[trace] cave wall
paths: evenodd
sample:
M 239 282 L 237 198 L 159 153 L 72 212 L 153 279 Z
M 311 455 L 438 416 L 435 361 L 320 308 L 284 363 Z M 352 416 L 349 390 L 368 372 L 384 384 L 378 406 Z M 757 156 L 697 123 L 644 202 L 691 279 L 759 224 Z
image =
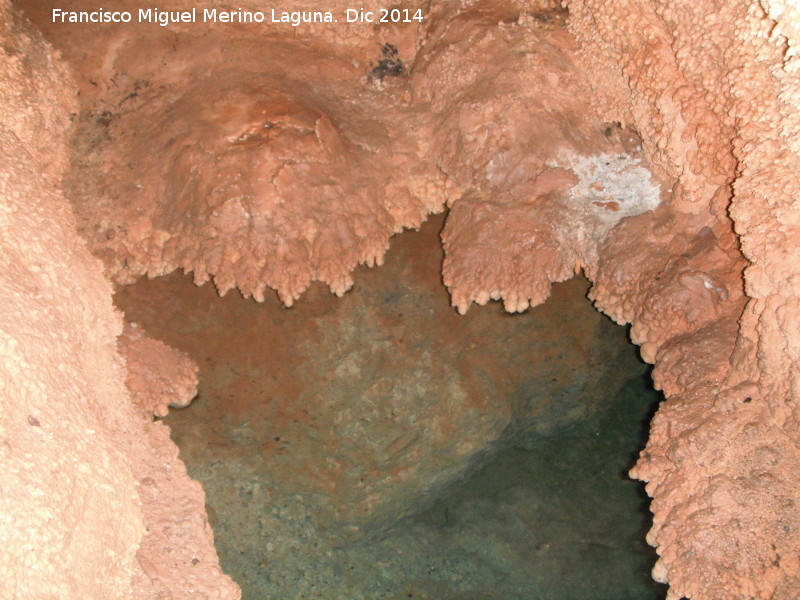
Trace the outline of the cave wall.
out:
M 146 408 L 189 401 L 194 394 L 194 370 L 170 349 L 160 350 L 180 368 L 169 374 L 158 398 L 141 398 L 143 407 L 134 406 L 124 381 L 131 377 L 134 391 L 144 387 L 137 377 L 153 380 L 153 364 L 144 360 L 129 374 L 116 345 L 123 328 L 122 315 L 112 307 L 110 283 L 78 234 L 72 210 L 60 190 L 60 180 L 67 163 L 67 129 L 77 105 L 74 80 L 50 46 L 5 1 L 0 4 L 0 106 L 0 274 L 3 303 L 0 314 L 0 539 L 4 548 L 0 562 L 0 595 L 4 598 L 163 598 L 179 588 L 178 597 L 237 598 L 239 588 L 220 571 L 204 509 L 204 495 L 199 483 L 190 480 L 165 427 L 153 421 Z M 148 351 L 148 361 L 158 359 Z
M 129 449 L 115 442 L 132 436 L 124 432 L 125 417 L 131 413 L 122 379 L 123 368 L 113 348 L 123 322 L 110 305 L 110 287 L 76 233 L 69 205 L 56 189 L 66 162 L 66 125 L 76 102 L 67 68 L 41 39 L 21 24 L 5 2 L 0 7 L 0 20 L 3 29 L 2 78 L 2 180 L 2 267 L 0 271 L 4 301 L 0 319 L 2 346 L 0 381 L 2 388 L 2 537 L 5 550 L 0 568 L 0 588 L 4 597 L 99 597 L 103 589 L 113 596 L 130 597 L 130 577 L 136 568 L 135 552 L 144 530 Z
M 797 318 L 796 259 L 797 129 L 796 10 L 781 3 L 724 2 L 686 5 L 583 2 L 571 4 L 571 29 L 581 41 L 585 58 L 607 64 L 597 86 L 628 86 L 633 100 L 628 108 L 608 103 L 609 112 L 633 124 L 643 137 L 647 161 L 663 170 L 680 196 L 668 224 L 653 215 L 647 237 L 632 237 L 632 222 L 614 232 L 603 249 L 593 295 L 598 307 L 621 322 L 633 322 L 632 336 L 646 360 L 656 363 L 654 378 L 668 398 L 653 421 L 649 443 L 632 474 L 648 482 L 655 522 L 647 540 L 662 554 L 653 576 L 671 584 L 670 598 L 793 598 L 798 596 L 797 494 L 798 442 L 796 395 L 796 331 L 788 324 Z M 630 262 L 625 254 L 651 255 L 654 246 L 660 246 L 658 258 Z M 687 233 L 699 232 L 691 248 L 683 240 Z M 735 259 L 737 242 L 747 262 Z M 737 237 L 731 237 L 729 216 Z
M 357 263 L 380 264 L 391 235 L 450 205 L 452 213 L 442 239 L 448 252 L 444 276 L 458 310 L 499 298 L 513 311 L 544 301 L 550 284 L 582 268 L 596 284 L 591 295 L 598 308 L 620 323 L 632 323 L 631 334 L 667 398 L 653 422 L 650 441 L 632 474 L 647 481 L 655 520 L 648 538 L 661 555 L 653 576 L 671 585 L 671 598 L 794 598 L 800 596 L 797 502 L 798 424 L 796 206 L 798 161 L 797 10 L 782 2 L 667 3 L 570 1 L 567 36 L 559 24 L 567 15 L 547 3 L 435 3 L 427 27 L 335 34 L 325 29 L 316 38 L 261 36 L 253 59 L 251 33 L 150 28 L 148 44 L 128 30 L 57 28 L 47 24 L 48 3 L 20 3 L 74 70 L 75 84 L 51 49 L 2 3 L 3 201 L 3 286 L 11 300 L 3 306 L 3 513 L 2 534 L 16 541 L 0 567 L 13 595 L 27 597 L 152 597 L 169 589 L 179 598 L 193 590 L 211 597 L 236 597 L 236 586 L 219 572 L 202 506 L 202 490 L 188 479 L 165 430 L 132 404 L 123 385 L 126 373 L 113 341 L 123 328 L 110 303 L 110 288 L 76 230 L 119 282 L 185 267 L 200 281 L 213 277 L 221 292 L 236 286 L 259 300 L 270 286 L 289 304 L 315 279 L 341 294 L 352 284 L 349 273 Z M 618 169 L 642 191 L 659 186 L 658 206 L 569 192 L 603 184 L 593 175 L 581 183 L 581 159 L 623 153 L 632 159 Z M 393 39 L 412 68 L 410 78 L 377 80 L 364 75 L 375 56 L 374 38 Z M 66 125 L 74 112 L 79 134 L 66 184 L 77 215 L 73 218 L 58 186 L 67 161 Z M 164 386 L 181 404 L 193 385 L 186 381 Z M 224 86 L 216 87 L 204 68 L 224 62 Z M 281 61 L 288 48 L 303 60 L 290 70 Z M 193 536 L 194 545 L 175 543 L 175 532 Z M 145 404 L 160 412 L 173 400 Z M 267 95 L 263 106 L 251 99 L 254 92 Z M 177 211 L 165 198 L 181 198 Z M 212 179 L 235 173 L 221 185 Z

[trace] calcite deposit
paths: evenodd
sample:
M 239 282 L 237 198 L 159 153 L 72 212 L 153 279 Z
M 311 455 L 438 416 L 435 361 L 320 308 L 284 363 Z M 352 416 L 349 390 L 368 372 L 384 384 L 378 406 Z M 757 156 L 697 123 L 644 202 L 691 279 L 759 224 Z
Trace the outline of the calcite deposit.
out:
M 700 3 L 681 8 L 662 1 L 634 6 L 583 1 L 572 5 L 571 29 L 583 43 L 586 54 L 608 65 L 598 86 L 627 84 L 632 92 L 630 109 L 609 102 L 609 112 L 623 111 L 642 136 L 646 159 L 670 178 L 679 197 L 668 223 L 654 224 L 648 239 L 628 224 L 614 232 L 601 255 L 595 296 L 598 306 L 622 322 L 633 322 L 632 334 L 646 359 L 656 363 L 655 380 L 669 397 L 653 422 L 650 440 L 633 474 L 648 481 L 655 521 L 648 538 L 661 555 L 653 576 L 670 584 L 670 598 L 794 598 L 800 595 L 800 542 L 796 507 L 800 497 L 796 475 L 800 456 L 796 411 L 796 332 L 789 324 L 796 314 L 796 238 L 793 199 L 798 192 L 796 143 L 798 94 L 792 10 L 781 3 L 728 2 L 714 7 Z M 663 259 L 629 261 L 630 254 L 647 257 L 660 244 Z
M 119 350 L 126 363 L 127 371 L 126 385 L 131 395 L 132 402 L 148 415 L 162 417 L 167 416 L 169 407 L 181 408 L 187 406 L 195 396 L 198 382 L 197 365 L 184 353 L 145 335 L 136 323 L 126 323 L 124 330 L 118 339 Z
M 508 5 L 487 6 L 445 2 L 432 12 L 430 28 L 415 61 L 413 83 L 417 98 L 437 114 L 435 158 L 460 189 L 462 195 L 452 206 L 442 238 L 446 253 L 442 276 L 460 313 L 465 312 L 473 301 L 481 304 L 502 298 L 508 311 L 520 312 L 547 299 L 551 283 L 568 279 L 588 263 L 595 264 L 598 246 L 619 219 L 649 211 L 659 204 L 659 187 L 639 161 L 639 143 L 634 131 L 623 130 L 618 122 L 605 122 L 588 101 L 593 95 L 586 72 L 577 59 L 577 46 L 564 27 L 566 11 L 543 4 L 527 13 Z
M 115 341 L 122 331 L 122 317 L 111 305 L 111 285 L 102 277 L 102 266 L 77 235 L 75 218 L 60 190 L 61 175 L 67 163 L 66 132 L 70 113 L 76 109 L 74 85 L 66 66 L 38 34 L 34 34 L 6 1 L 0 4 L 0 105 L 0 264 L 0 287 L 4 299 L 0 311 L 0 533 L 3 551 L 0 561 L 0 595 L 4 598 L 239 598 L 238 587 L 220 572 L 204 510 L 204 494 L 198 483 L 189 479 L 165 427 L 140 416 L 125 386 L 126 369 Z M 174 396 L 170 402 L 179 403 L 191 398 Z
M 131 465 L 132 454 L 143 449 L 124 425 L 135 422 L 124 387 L 122 366 L 114 351 L 115 337 L 121 329 L 121 319 L 111 306 L 109 285 L 96 270 L 97 262 L 78 238 L 68 203 L 56 189 L 66 161 L 64 123 L 76 104 L 66 66 L 55 58 L 51 49 L 3 2 L 0 6 L 3 45 L 0 54 L 0 222 L 0 287 L 3 297 L 0 320 L 0 537 L 4 549 L 0 565 L 0 595 L 6 598 L 50 598 L 118 596 L 130 597 L 130 578 L 139 568 L 134 554 L 145 530 L 136 492 L 137 481 Z
M 450 309 L 440 282 L 438 235 L 443 219 L 437 216 L 418 233 L 397 240 L 381 273 L 363 274 L 353 294 L 339 301 L 317 287 L 288 311 L 273 301 L 258 305 L 233 294 L 220 301 L 211 285 L 198 290 L 187 277 L 174 275 L 119 288 L 114 302 L 149 333 L 191 353 L 204 372 L 199 404 L 173 418 L 183 425 L 180 446 L 203 465 L 201 472 L 225 490 L 231 482 L 219 481 L 217 464 L 226 463 L 254 476 L 265 491 L 254 494 L 251 504 L 264 503 L 251 519 L 284 502 L 305 506 L 314 525 L 328 534 L 355 538 L 384 529 L 423 507 L 467 472 L 510 444 L 552 435 L 604 411 L 626 376 L 618 349 L 611 353 L 615 332 L 603 316 L 583 305 L 587 284 L 576 279 L 560 286 L 551 304 L 517 319 L 475 314 L 462 317 Z M 193 420 L 216 424 L 210 437 L 206 429 L 185 424 Z
M 316 279 L 341 296 L 351 285 L 354 266 L 381 264 L 391 236 L 448 207 L 443 278 L 459 311 L 500 298 L 510 312 L 544 301 L 552 284 L 582 269 L 593 282 L 594 305 L 620 323 L 627 323 L 666 398 L 633 475 L 647 481 L 655 520 L 648 538 L 661 556 L 653 576 L 671 585 L 670 599 L 786 599 L 800 597 L 798 346 L 798 107 L 798 10 L 786 0 L 703 2 L 571 0 L 565 4 L 512 0 L 409 2 L 403 6 L 425 9 L 425 19 L 404 24 L 227 25 L 202 23 L 86 26 L 52 22 L 53 2 L 17 2 L 63 60 L 2 1 L 1 7 L 2 271 L 6 299 L 2 308 L 3 461 L 2 530 L 14 551 L 0 560 L 3 585 L 20 597 L 149 597 L 196 593 L 233 598 L 236 587 L 218 572 L 198 486 L 187 478 L 163 427 L 138 415 L 123 384 L 127 375 L 114 341 L 123 328 L 110 304 L 110 288 L 87 249 L 101 259 L 107 276 L 121 283 L 184 269 L 199 283 L 212 278 L 221 293 L 233 288 L 261 300 L 271 287 L 288 306 Z M 186 366 L 159 374 L 165 396 L 149 405 L 158 413 L 191 393 Z M 129 352 L 128 374 L 148 373 L 148 366 Z M 296 1 L 285 9 L 313 11 L 312 1 Z M 241 8 L 269 10 L 260 1 L 246 0 Z M 177 0 L 163 9 L 187 9 L 191 3 Z M 80 0 L 71 9 L 94 10 L 96 5 Z M 345 3 L 333 2 L 325 9 L 344 14 Z
M 385 32 L 397 54 L 398 68 L 387 73 L 378 67 L 385 58 L 380 44 L 356 38 L 348 43 L 299 30 L 296 38 L 286 36 L 284 27 L 189 25 L 162 28 L 145 22 L 75 40 L 64 24 L 42 23 L 70 58 L 92 54 L 92 60 L 80 62 L 83 104 L 73 155 L 82 167 L 74 171 L 73 198 L 81 232 L 89 239 L 92 251 L 104 259 L 110 277 L 127 284 L 142 275 L 159 276 L 179 268 L 192 272 L 198 284 L 211 278 L 222 294 L 235 287 L 246 295 L 263 301 L 266 288 L 275 288 L 286 305 L 291 305 L 312 281 L 323 281 L 339 296 L 352 287 L 351 270 L 360 263 L 381 264 L 390 236 L 407 227 L 417 227 L 430 212 L 438 212 L 453 191 L 443 173 L 429 161 L 421 161 L 432 118 L 411 103 L 403 60 L 411 57 L 410 26 L 401 35 Z M 75 8 L 91 8 L 90 2 L 78 3 Z

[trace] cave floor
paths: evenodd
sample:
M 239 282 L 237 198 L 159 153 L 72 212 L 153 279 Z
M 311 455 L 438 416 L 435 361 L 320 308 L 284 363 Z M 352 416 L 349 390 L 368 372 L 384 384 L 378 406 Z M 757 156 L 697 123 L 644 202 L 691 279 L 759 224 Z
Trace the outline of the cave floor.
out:
M 396 237 L 383 268 L 356 271 L 356 289 L 339 300 L 316 285 L 290 311 L 269 300 L 261 305 L 232 293 L 220 300 L 210 284 L 197 289 L 186 275 L 173 275 L 120 288 L 114 300 L 130 320 L 140 323 L 148 333 L 190 354 L 200 367 L 199 396 L 188 409 L 173 410 L 166 419 L 191 475 L 202 482 L 222 567 L 242 587 L 244 599 L 398 600 L 408 598 L 435 600 L 659 600 L 667 591 L 649 578 L 656 556 L 643 540 L 650 521 L 642 485 L 625 475 L 645 441 L 647 424 L 660 396 L 648 388 L 646 369 L 622 330 L 597 313 L 584 298 L 588 283 L 578 279 L 555 286 L 551 300 L 521 316 L 507 316 L 497 304 L 471 310 L 464 318 L 451 309 L 439 275 L 441 255 L 437 235 L 442 219 L 434 218 L 418 232 Z M 416 436 L 401 430 L 403 443 L 436 468 L 462 471 L 437 488 L 413 488 L 414 477 L 399 480 L 410 492 L 398 495 L 357 470 L 397 429 L 407 410 L 439 390 L 454 388 L 485 400 L 473 421 L 464 421 L 454 434 L 462 444 L 481 433 L 500 439 L 461 463 L 447 463 L 444 449 L 423 447 Z M 340 442 L 339 418 L 388 376 L 403 388 L 420 387 L 420 377 L 435 380 L 417 396 L 395 400 L 388 423 L 372 415 L 363 441 Z M 364 495 L 391 497 L 386 514 L 399 506 L 397 519 L 356 520 Z M 471 414 L 472 405 L 439 407 L 435 401 L 422 414 L 411 414 L 410 423 L 424 431 L 423 438 L 440 433 L 427 413 Z M 434 372 L 414 370 L 429 354 L 439 358 Z M 401 468 L 413 473 L 415 464 L 399 463 Z

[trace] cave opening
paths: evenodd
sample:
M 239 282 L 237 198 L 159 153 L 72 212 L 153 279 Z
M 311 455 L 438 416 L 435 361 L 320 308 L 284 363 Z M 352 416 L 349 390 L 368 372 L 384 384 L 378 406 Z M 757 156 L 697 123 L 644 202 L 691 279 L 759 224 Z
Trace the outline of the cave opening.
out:
M 220 298 L 210 283 L 198 288 L 189 277 L 178 273 L 117 288 L 114 303 L 149 334 L 187 353 L 200 367 L 199 397 L 185 410 L 172 410 L 165 419 L 191 476 L 201 481 L 222 567 L 242 588 L 243 598 L 401 599 L 475 600 L 664 598 L 666 589 L 649 576 L 657 555 L 643 540 L 651 522 L 643 486 L 626 475 L 646 440 L 648 423 L 660 398 L 649 383 L 649 372 L 623 330 L 593 308 L 585 298 L 589 283 L 581 277 L 556 285 L 547 303 L 517 315 L 506 314 L 497 302 L 457 315 L 441 282 L 441 216 L 435 216 L 416 231 L 396 236 L 382 268 L 356 270 L 356 289 L 338 299 L 317 283 L 289 310 L 273 297 L 259 304 L 234 292 Z

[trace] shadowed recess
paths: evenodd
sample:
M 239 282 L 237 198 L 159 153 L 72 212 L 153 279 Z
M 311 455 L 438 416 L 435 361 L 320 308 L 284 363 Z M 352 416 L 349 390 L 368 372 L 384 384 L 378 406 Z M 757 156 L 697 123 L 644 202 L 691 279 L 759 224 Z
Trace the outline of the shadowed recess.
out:
M 233 293 L 220 299 L 209 285 L 197 288 L 187 276 L 174 275 L 118 289 L 115 302 L 151 335 L 187 352 L 201 367 L 199 397 L 187 410 L 173 410 L 166 420 L 192 475 L 203 483 L 222 566 L 242 586 L 244 598 L 493 598 L 506 600 L 534 598 L 657 599 L 664 593 L 648 576 L 656 557 L 643 541 L 648 513 L 641 486 L 625 475 L 643 444 L 647 418 L 659 396 L 644 386 L 645 369 L 624 331 L 593 309 L 585 297 L 588 282 L 579 278 L 556 286 L 549 302 L 519 315 L 508 315 L 497 302 L 459 317 L 451 307 L 440 279 L 441 248 L 437 235 L 444 220 L 438 216 L 417 232 L 397 237 L 382 269 L 359 272 L 357 288 L 339 300 L 319 285 L 289 310 L 274 300 L 259 304 Z

